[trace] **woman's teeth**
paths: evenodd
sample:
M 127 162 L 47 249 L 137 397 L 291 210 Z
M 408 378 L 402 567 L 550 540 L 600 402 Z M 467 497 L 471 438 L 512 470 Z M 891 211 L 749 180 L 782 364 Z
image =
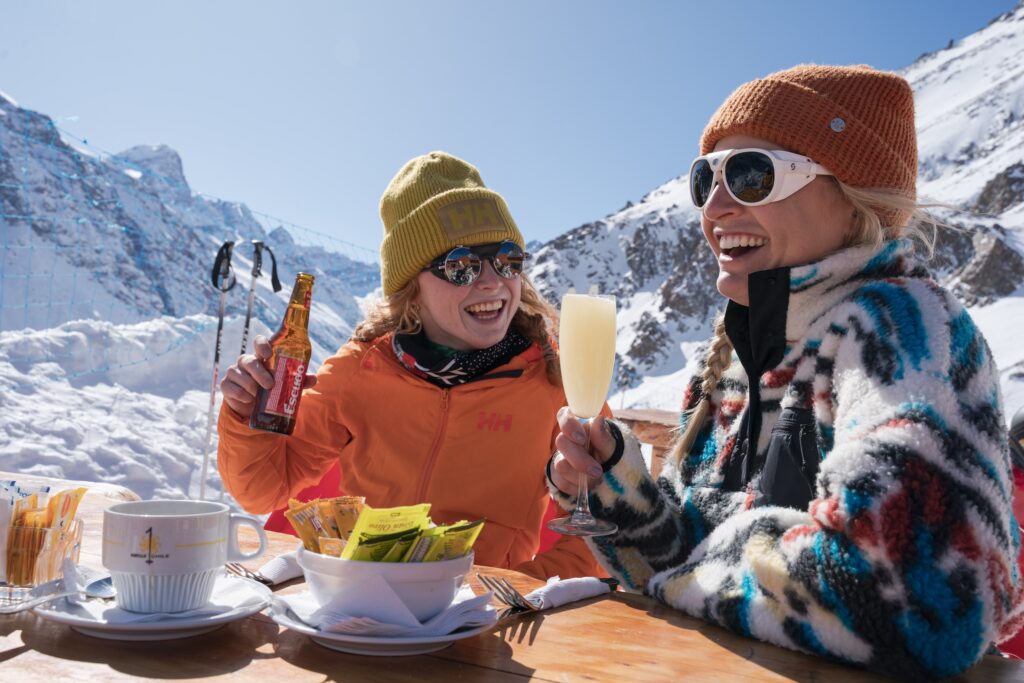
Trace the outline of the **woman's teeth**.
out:
M 504 306 L 504 302 L 499 301 L 490 302 L 475 304 L 464 308 L 467 312 L 477 318 L 488 319 L 496 317 Z
M 750 235 L 723 235 L 719 240 L 719 245 L 721 250 L 726 250 L 738 247 L 757 247 L 766 244 L 767 240 L 763 238 Z

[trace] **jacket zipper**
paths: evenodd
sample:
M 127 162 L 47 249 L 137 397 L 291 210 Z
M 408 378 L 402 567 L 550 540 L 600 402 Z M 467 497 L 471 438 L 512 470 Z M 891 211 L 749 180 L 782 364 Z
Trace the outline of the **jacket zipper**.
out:
M 816 427 L 813 424 L 809 425 L 800 425 L 798 433 L 798 442 L 801 459 L 801 471 L 813 494 L 815 490 L 815 484 L 819 462 L 817 462 L 818 458 L 816 438 Z M 805 437 L 807 433 L 811 433 L 813 439 L 815 439 L 815 447 L 809 455 L 804 447 Z M 815 457 L 815 461 L 810 459 Z
M 442 447 L 446 433 L 449 404 L 449 399 L 450 389 L 442 389 L 442 395 L 440 427 L 434 443 L 423 471 L 423 476 L 417 496 L 416 502 L 426 502 L 426 491 L 432 476 L 436 461 Z

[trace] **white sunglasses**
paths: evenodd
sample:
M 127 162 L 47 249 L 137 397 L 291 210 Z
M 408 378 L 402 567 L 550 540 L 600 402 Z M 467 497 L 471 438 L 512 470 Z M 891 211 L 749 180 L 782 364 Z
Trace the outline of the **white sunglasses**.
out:
M 731 197 L 739 203 L 748 206 L 756 206 L 783 200 L 807 185 L 818 175 L 833 175 L 830 171 L 803 155 L 781 150 L 768 150 L 757 148 L 743 148 L 722 150 L 698 157 L 691 166 L 689 179 L 691 198 L 696 207 L 702 208 L 708 200 L 716 182 L 721 183 Z

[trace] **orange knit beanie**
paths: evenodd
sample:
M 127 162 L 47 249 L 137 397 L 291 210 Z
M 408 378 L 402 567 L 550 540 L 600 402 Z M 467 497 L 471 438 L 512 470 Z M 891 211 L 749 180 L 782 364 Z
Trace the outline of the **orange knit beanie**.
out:
M 835 66 L 801 65 L 740 85 L 712 116 L 703 132 L 700 145 L 701 155 L 710 152 L 718 141 L 730 135 L 741 134 L 768 139 L 787 149 L 807 156 L 826 167 L 836 178 L 853 187 L 886 189 L 912 199 L 916 199 L 917 153 L 913 93 L 907 81 L 895 73 L 876 70 L 868 66 Z M 905 211 L 878 211 L 884 226 L 905 224 L 911 215 Z

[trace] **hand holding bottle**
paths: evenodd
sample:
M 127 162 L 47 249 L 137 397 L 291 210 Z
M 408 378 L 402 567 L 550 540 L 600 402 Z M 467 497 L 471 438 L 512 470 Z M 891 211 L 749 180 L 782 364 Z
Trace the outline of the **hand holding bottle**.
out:
M 244 418 L 249 418 L 254 408 L 256 395 L 259 388 L 270 389 L 274 386 L 274 377 L 267 369 L 265 363 L 272 355 L 272 348 L 266 337 L 257 335 L 253 341 L 254 353 L 240 356 L 234 364 L 229 367 L 220 385 L 224 401 L 235 413 Z M 309 388 L 315 385 L 317 380 L 316 375 L 306 374 L 304 378 L 303 389 Z

